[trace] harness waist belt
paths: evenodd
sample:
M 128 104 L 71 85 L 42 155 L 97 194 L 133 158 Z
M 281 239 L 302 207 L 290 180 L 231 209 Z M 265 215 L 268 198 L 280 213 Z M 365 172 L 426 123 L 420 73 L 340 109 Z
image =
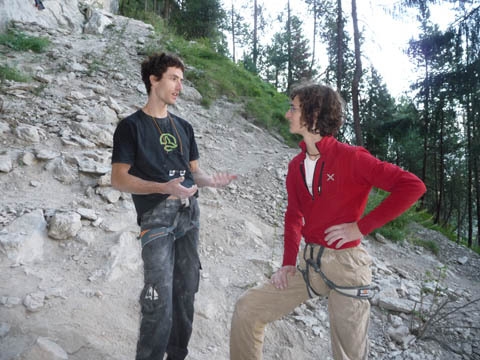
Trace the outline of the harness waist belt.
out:
M 371 299 L 375 294 L 375 290 L 379 290 L 378 286 L 367 285 L 359 286 L 339 286 L 329 279 L 327 277 L 321 269 L 321 257 L 325 248 L 326 247 L 320 246 L 315 262 L 313 258 L 313 253 L 314 247 L 307 243 L 304 250 L 304 258 L 306 265 L 306 269 L 303 270 L 297 267 L 302 274 L 306 283 L 309 296 L 312 297 L 311 292 L 318 296 L 320 296 L 313 288 L 311 285 L 309 275 L 309 268 L 312 267 L 316 273 L 318 273 L 329 288 L 336 291 L 341 294 L 346 296 L 363 299 Z M 307 249 L 310 248 L 310 257 L 307 259 Z

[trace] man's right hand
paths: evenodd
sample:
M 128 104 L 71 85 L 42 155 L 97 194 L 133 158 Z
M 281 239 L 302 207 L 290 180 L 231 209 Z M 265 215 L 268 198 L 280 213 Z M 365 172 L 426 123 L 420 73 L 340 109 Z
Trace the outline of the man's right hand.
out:
M 287 288 L 288 286 L 288 276 L 294 276 L 296 273 L 296 267 L 291 265 L 287 265 L 282 267 L 273 274 L 270 281 L 276 288 L 282 290 Z
M 189 188 L 185 187 L 180 184 L 184 181 L 184 177 L 180 177 L 173 179 L 164 184 L 164 193 L 183 199 L 193 196 L 197 191 L 198 189 L 197 185 L 193 185 L 193 186 Z

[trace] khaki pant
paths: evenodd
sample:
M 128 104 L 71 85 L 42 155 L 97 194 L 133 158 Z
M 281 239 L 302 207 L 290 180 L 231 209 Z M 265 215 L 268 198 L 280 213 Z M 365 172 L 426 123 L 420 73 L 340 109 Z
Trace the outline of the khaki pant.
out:
M 230 352 L 230 360 L 261 360 L 265 326 L 269 323 L 279 319 L 290 312 L 299 305 L 310 298 L 302 274 L 297 270 L 295 275 L 288 277 L 288 288 L 283 290 L 277 289 L 268 281 L 261 285 L 246 291 L 237 301 L 231 323 Z M 314 270 L 310 269 L 309 274 L 312 287 L 317 293 L 328 297 L 328 306 L 331 334 L 331 342 L 334 360 L 363 360 L 368 358 L 368 329 L 370 313 L 370 304 L 368 300 L 349 297 L 330 289 Z M 356 286 L 367 285 L 371 283 L 370 257 L 363 246 L 341 250 L 334 250 L 326 248 L 321 259 L 323 271 L 328 279 L 340 286 Z M 302 257 L 299 268 L 305 269 L 305 262 Z M 315 247 L 314 259 L 320 247 Z M 318 359 L 322 358 L 320 353 Z

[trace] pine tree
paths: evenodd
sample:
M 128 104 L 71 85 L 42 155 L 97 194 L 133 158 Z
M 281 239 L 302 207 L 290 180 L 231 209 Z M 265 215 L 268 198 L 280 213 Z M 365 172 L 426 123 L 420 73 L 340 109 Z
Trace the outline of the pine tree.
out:
M 298 82 L 312 79 L 314 75 L 313 71 L 310 66 L 311 56 L 309 46 L 309 40 L 304 36 L 303 29 L 303 23 L 297 16 L 292 15 L 287 23 L 286 33 L 289 40 L 289 47 L 288 52 L 289 56 L 288 60 L 289 74 L 287 88 L 290 89 L 292 85 Z
M 179 2 L 179 9 L 173 15 L 173 20 L 172 24 L 178 34 L 182 35 L 187 39 L 197 39 L 204 38 L 209 39 L 214 43 L 218 43 L 223 36 L 221 32 L 227 17 L 225 12 L 222 7 L 219 0 L 183 0 Z

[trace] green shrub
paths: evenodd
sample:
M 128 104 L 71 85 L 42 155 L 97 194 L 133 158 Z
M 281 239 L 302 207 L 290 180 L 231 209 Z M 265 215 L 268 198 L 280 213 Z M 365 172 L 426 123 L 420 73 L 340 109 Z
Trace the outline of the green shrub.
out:
M 16 69 L 8 66 L 6 65 L 0 65 L 0 81 L 11 80 L 18 82 L 28 82 L 30 79 L 30 77 L 24 74 L 23 74 Z
M 50 43 L 48 39 L 40 37 L 32 37 L 18 31 L 10 30 L 5 33 L 0 34 L 0 45 L 4 45 L 16 51 L 32 51 L 38 53 L 44 52 L 48 47 Z
M 432 240 L 426 240 L 414 238 L 414 239 L 411 240 L 412 243 L 418 246 L 420 246 L 431 251 L 433 254 L 438 255 L 439 251 L 439 247 L 436 241 Z

